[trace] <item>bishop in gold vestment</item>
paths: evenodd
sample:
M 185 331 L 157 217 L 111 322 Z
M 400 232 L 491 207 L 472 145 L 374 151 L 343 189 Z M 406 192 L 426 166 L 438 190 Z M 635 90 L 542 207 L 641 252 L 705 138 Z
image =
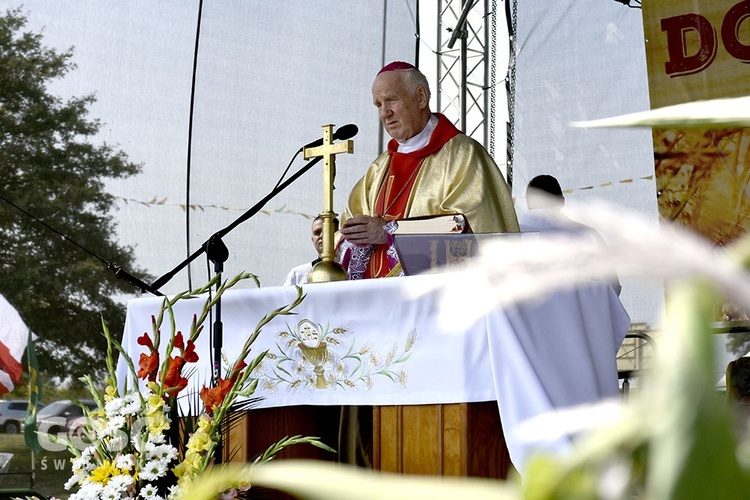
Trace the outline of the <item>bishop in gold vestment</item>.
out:
M 429 90 L 424 76 L 409 63 L 396 62 L 382 68 L 373 85 L 373 98 L 385 128 L 393 138 L 389 143 L 388 150 L 379 156 L 352 190 L 342 218 L 342 262 L 347 268 L 350 279 L 386 276 L 398 262 L 391 236 L 400 218 L 432 215 L 463 214 L 474 233 L 518 232 L 518 224 L 509 189 L 498 167 L 484 148 L 477 142 L 459 131 L 442 115 L 429 112 Z

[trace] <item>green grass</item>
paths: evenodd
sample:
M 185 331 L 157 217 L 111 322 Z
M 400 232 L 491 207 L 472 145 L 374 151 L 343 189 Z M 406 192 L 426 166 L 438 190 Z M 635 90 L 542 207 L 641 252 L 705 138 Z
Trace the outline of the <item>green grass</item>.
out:
M 43 450 L 36 457 L 36 471 L 34 479 L 33 489 L 49 497 L 64 499 L 68 497 L 68 492 L 62 487 L 71 475 L 71 468 L 70 455 L 69 451 L 53 452 Z M 25 446 L 23 434 L 8 434 L 0 433 L 0 452 L 9 452 L 15 454 L 11 461 L 8 475 L 0 476 L 0 489 L 21 488 L 26 489 L 32 487 L 31 476 L 31 450 Z

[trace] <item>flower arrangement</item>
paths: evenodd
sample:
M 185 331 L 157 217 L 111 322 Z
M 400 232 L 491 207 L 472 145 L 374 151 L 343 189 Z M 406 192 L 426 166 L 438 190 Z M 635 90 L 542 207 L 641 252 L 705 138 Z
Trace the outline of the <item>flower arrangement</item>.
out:
M 68 497 L 73 500 L 84 499 L 142 498 L 146 499 L 179 498 L 187 493 L 197 477 L 214 463 L 222 432 L 231 420 L 231 410 L 248 407 L 244 401 L 254 393 L 258 382 L 250 375 L 263 359 L 265 351 L 250 359 L 251 346 L 265 324 L 278 315 L 289 315 L 304 299 L 300 287 L 295 301 L 265 316 L 245 343 L 239 356 L 227 371 L 227 376 L 200 390 L 199 399 L 193 395 L 188 415 L 179 415 L 178 398 L 192 396 L 182 394 L 195 370 L 191 366 L 200 358 L 194 347 L 210 311 L 225 291 L 242 279 L 257 278 L 244 272 L 228 282 L 220 283 L 213 294 L 208 293 L 218 282 L 219 276 L 199 289 L 164 299 L 160 315 L 152 318 L 152 330 L 138 338 L 138 344 L 145 348 L 136 365 L 103 323 L 103 331 L 108 343 L 106 387 L 100 391 L 90 376 L 82 377 L 99 408 L 87 412 L 81 442 L 75 444 L 68 438 L 49 436 L 52 441 L 64 443 L 73 455 L 71 476 L 65 486 L 67 490 L 78 489 Z M 173 306 L 179 300 L 207 295 L 201 316 L 193 316 L 189 332 L 176 331 Z M 296 443 L 308 443 L 334 451 L 313 437 L 294 436 L 280 440 L 255 462 L 268 461 L 285 447 Z M 235 481 L 216 493 L 230 496 L 251 486 L 245 481 Z M 116 369 L 116 355 L 127 364 L 129 376 L 118 382 Z M 162 329 L 166 317 L 169 321 L 172 333 L 165 338 Z

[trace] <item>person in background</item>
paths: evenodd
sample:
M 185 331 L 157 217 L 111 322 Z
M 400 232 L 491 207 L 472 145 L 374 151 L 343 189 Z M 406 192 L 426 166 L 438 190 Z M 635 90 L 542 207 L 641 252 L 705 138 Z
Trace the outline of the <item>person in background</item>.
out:
M 598 231 L 591 227 L 573 220 L 562 212 L 565 202 L 561 187 L 557 179 L 551 175 L 543 174 L 535 177 L 528 183 L 526 191 L 526 203 L 529 210 L 519 218 L 520 231 L 525 232 L 552 233 L 564 233 L 580 235 L 588 235 L 604 246 L 607 246 Z M 615 292 L 619 295 L 622 287 L 616 275 L 611 283 Z
M 318 258 L 310 262 L 299 265 L 291 269 L 282 283 L 282 286 L 297 285 L 307 284 L 308 276 L 313 266 L 320 261 L 323 250 L 323 217 L 319 215 L 312 221 L 312 230 L 311 241 L 318 254 Z M 338 231 L 339 221 L 335 217 L 333 220 L 334 226 L 334 231 Z
M 518 232 L 518 223 L 510 192 L 501 172 L 489 154 L 478 142 L 459 131 L 444 115 L 430 112 L 430 91 L 427 79 L 417 68 L 406 62 L 397 61 L 384 66 L 377 75 L 372 86 L 373 104 L 377 107 L 380 120 L 391 138 L 386 151 L 379 156 L 351 191 L 342 219 L 338 252 L 350 279 L 376 278 L 398 273 L 399 267 L 392 236 L 400 219 L 419 216 L 461 214 L 465 216 L 472 231 L 476 233 Z

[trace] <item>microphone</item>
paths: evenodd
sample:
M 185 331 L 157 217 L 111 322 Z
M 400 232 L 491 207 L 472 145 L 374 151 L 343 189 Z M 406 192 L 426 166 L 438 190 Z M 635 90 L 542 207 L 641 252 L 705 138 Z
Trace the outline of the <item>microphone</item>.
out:
M 338 128 L 333 135 L 333 140 L 346 140 L 351 138 L 355 136 L 358 132 L 358 127 L 354 124 L 348 124 Z M 323 144 L 323 139 L 321 138 L 307 144 L 300 149 L 300 151 L 306 148 L 310 148 L 319 146 Z

